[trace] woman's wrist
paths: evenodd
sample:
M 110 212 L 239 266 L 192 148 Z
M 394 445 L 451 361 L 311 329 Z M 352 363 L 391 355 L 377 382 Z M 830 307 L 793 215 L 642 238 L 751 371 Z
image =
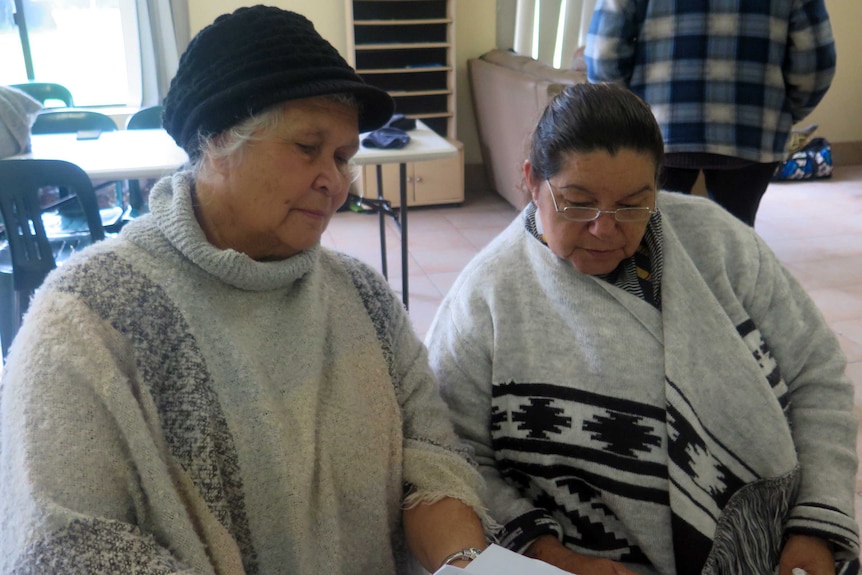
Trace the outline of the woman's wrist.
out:
M 474 547 L 465 548 L 448 555 L 443 561 L 441 566 L 452 565 L 458 567 L 466 567 L 471 562 L 478 557 L 482 550 L 482 549 Z

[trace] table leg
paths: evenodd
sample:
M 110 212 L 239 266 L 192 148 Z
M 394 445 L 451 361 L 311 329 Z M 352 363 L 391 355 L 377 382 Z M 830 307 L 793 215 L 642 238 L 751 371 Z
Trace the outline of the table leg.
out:
M 382 167 L 381 163 L 376 165 L 377 187 L 377 191 L 379 203 L 378 211 L 381 251 L 381 270 L 384 277 L 388 280 L 388 273 L 386 247 L 385 226 L 385 217 L 383 188 Z
M 408 228 L 407 215 L 408 211 L 407 206 L 407 165 L 404 163 L 400 163 L 400 221 L 401 243 L 402 275 L 402 299 L 405 309 L 409 309 L 408 295 L 409 291 L 408 286 Z

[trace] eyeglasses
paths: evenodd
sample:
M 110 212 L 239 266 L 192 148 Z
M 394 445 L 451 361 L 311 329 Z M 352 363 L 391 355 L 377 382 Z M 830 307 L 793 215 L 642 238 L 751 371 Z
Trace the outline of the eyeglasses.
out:
M 558 204 L 556 199 L 556 195 L 550 181 L 546 178 L 546 182 L 554 205 L 555 211 L 568 221 L 579 222 L 589 222 L 597 220 L 603 214 L 612 214 L 617 222 L 627 223 L 647 221 L 654 212 L 658 211 L 648 207 L 633 207 L 621 208 L 614 210 L 602 210 L 595 208 L 575 206 L 566 206 L 561 209 Z

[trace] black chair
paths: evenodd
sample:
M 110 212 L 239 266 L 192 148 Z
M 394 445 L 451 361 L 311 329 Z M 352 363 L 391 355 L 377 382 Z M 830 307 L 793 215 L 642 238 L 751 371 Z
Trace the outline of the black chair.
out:
M 158 129 L 162 127 L 162 116 L 163 108 L 160 104 L 142 109 L 129 117 L 126 126 L 126 130 L 143 129 Z M 129 204 L 131 209 L 130 216 L 135 217 L 148 211 L 147 204 L 144 200 L 141 191 L 141 184 L 139 180 L 129 180 L 127 183 L 129 195 Z
M 115 131 L 119 129 L 113 119 L 106 115 L 98 112 L 85 110 L 60 110 L 56 111 L 44 111 L 40 113 L 31 129 L 31 134 L 47 134 L 93 132 L 99 133 Z M 114 189 L 115 203 L 118 208 L 106 208 L 103 219 L 109 232 L 118 232 L 127 221 L 123 216 L 126 208 L 124 199 L 122 182 L 118 181 L 99 182 L 95 187 L 97 191 L 111 185 Z M 64 197 L 67 193 L 61 192 Z
M 89 178 L 83 170 L 74 164 L 60 160 L 0 159 L 0 213 L 4 226 L 5 244 L 0 251 L 0 349 L 5 358 L 35 289 L 41 285 L 48 273 L 76 250 L 105 238 L 95 193 Z M 54 220 L 63 224 L 49 236 L 44 219 L 49 219 L 40 205 L 39 189 L 50 186 L 62 187 L 73 191 L 79 209 L 77 221 L 52 214 Z
M 12 84 L 11 87 L 21 90 L 40 102 L 45 106 L 48 101 L 61 101 L 65 107 L 74 107 L 73 97 L 70 91 L 63 85 L 55 83 L 35 82 L 30 82 L 19 84 Z

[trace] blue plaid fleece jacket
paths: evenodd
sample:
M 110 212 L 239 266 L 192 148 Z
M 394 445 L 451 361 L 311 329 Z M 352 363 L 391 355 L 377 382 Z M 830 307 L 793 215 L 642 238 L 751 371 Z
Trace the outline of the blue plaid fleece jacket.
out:
M 783 160 L 790 128 L 813 110 L 830 86 L 835 70 L 835 46 L 824 0 L 622 0 L 598 0 L 585 47 L 589 81 L 623 83 L 650 105 L 663 131 L 667 153 L 707 152 L 767 163 Z

